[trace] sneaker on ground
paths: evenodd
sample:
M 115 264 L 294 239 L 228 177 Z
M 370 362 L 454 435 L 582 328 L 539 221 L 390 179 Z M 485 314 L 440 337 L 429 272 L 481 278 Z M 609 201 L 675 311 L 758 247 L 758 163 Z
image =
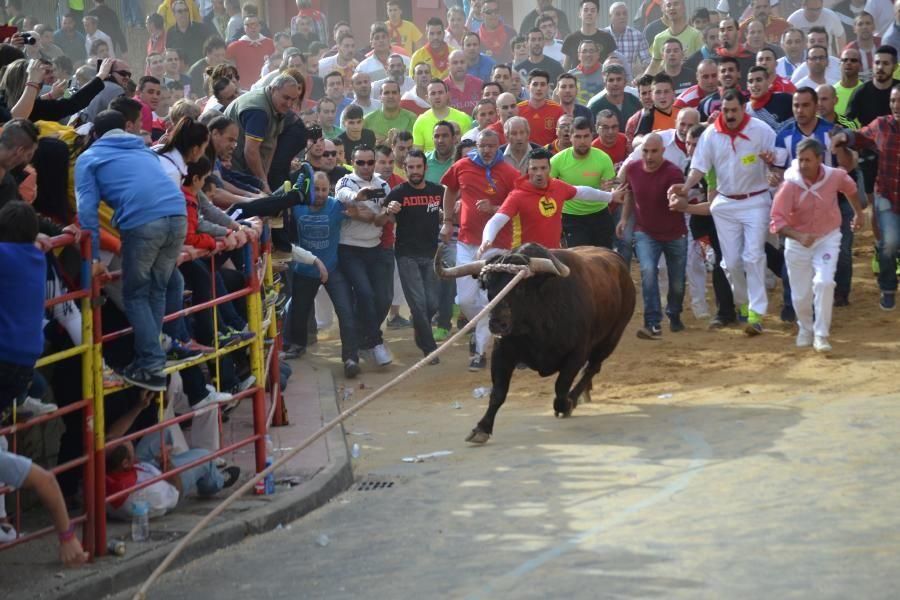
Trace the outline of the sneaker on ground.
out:
M 411 322 L 398 314 L 391 318 L 387 322 L 387 329 L 398 329 L 407 328 L 411 326 Z
M 38 416 L 48 414 L 58 410 L 58 406 L 56 404 L 46 403 L 34 397 L 26 396 L 25 400 L 17 409 L 19 412 L 28 413 L 34 416 Z
M 829 342 L 827 337 L 820 336 L 816 336 L 813 343 L 814 350 L 819 353 L 827 353 L 832 351 L 832 347 Z
M 656 324 L 652 324 L 644 327 L 638 330 L 636 334 L 638 338 L 648 340 L 656 340 L 661 339 L 662 335 L 662 331 L 660 325 Z
M 440 363 L 440 359 L 438 356 L 434 356 L 427 364 L 431 366 L 432 366 L 436 365 Z
M 719 316 L 715 316 L 708 324 L 708 329 L 711 330 L 722 329 L 728 326 L 728 325 L 734 321 L 732 320 L 725 319 Z
M 895 299 L 895 294 L 887 292 L 882 292 L 880 302 L 879 304 L 881 309 L 885 311 L 892 311 L 896 308 Z
M 301 356 L 306 352 L 306 348 L 297 344 L 286 344 L 282 349 L 280 356 L 280 360 L 288 360 L 295 359 Z
M 360 368 L 358 362 L 352 359 L 347 359 L 344 363 L 344 376 L 348 379 L 352 379 L 356 377 L 360 372 Z
M 439 343 L 444 341 L 448 338 L 450 334 L 449 330 L 441 327 L 433 327 L 433 337 L 435 341 Z
M 380 366 L 385 366 L 391 364 L 393 358 L 390 352 L 384 344 L 377 344 L 373 349 L 374 356 L 376 363 Z
M 680 332 L 684 330 L 685 326 L 680 317 L 670 317 L 670 332 Z
M 144 369 L 138 368 L 137 369 L 126 367 L 121 374 L 122 378 L 128 383 L 135 386 L 152 391 L 161 392 L 166 391 L 167 381 L 165 374 L 161 372 L 156 373 L 152 373 Z
M 486 354 L 475 354 L 471 359 L 469 365 L 468 370 L 474 372 L 479 371 L 485 369 L 487 365 L 487 361 Z
M 749 336 L 755 336 L 759 335 L 763 333 L 763 327 L 761 322 L 750 323 L 748 322 L 744 329 L 745 334 Z
M 191 410 L 199 410 L 214 404 L 222 403 L 231 401 L 233 398 L 232 394 L 221 392 L 217 392 L 213 390 L 208 395 L 195 404 L 191 406 Z M 210 389 L 208 385 L 206 389 Z
M 807 330 L 801 329 L 798 333 L 796 340 L 796 346 L 799 348 L 804 348 L 809 347 L 813 345 L 813 333 Z
M 254 338 L 256 334 L 248 330 L 248 325 L 246 325 L 240 330 L 230 327 L 225 330 L 231 335 L 237 337 L 239 341 L 244 341 L 249 340 Z

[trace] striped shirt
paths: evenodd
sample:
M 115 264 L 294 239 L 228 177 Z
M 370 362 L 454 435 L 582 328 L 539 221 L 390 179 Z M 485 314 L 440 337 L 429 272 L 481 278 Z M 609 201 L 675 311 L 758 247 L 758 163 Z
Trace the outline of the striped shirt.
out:
M 777 134 L 775 142 L 776 150 L 776 164 L 780 167 L 786 169 L 797 155 L 796 149 L 798 144 L 804 139 L 811 138 L 820 142 L 825 147 L 825 159 L 823 163 L 828 166 L 837 166 L 837 160 L 831 149 L 831 134 L 836 125 L 817 117 L 816 126 L 812 133 L 808 136 L 801 131 L 794 120 L 788 121 Z

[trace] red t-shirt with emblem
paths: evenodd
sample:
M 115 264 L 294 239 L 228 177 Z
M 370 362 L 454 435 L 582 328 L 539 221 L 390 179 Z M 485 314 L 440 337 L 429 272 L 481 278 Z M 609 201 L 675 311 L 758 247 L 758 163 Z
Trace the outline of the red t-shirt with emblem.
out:
M 541 108 L 533 108 L 528 101 L 518 102 L 518 115 L 528 120 L 530 128 L 530 141 L 544 147 L 556 139 L 556 133 L 557 121 L 566 113 L 557 102 L 547 101 Z
M 513 247 L 526 243 L 537 243 L 549 248 L 559 248 L 562 231 L 562 209 L 564 202 L 575 197 L 577 192 L 575 187 L 558 179 L 551 179 L 547 188 L 537 188 L 531 184 L 527 176 L 520 176 L 516 182 L 514 191 L 507 197 L 498 211 L 514 219 Z
M 500 206 L 515 186 L 516 179 L 520 176 L 519 171 L 504 161 L 499 162 L 491 168 L 492 185 L 486 178 L 486 170 L 472 162 L 467 156 L 452 165 L 439 182 L 450 190 L 460 190 L 461 207 L 458 240 L 469 245 L 480 246 L 485 225 L 492 215 L 478 211 L 475 206 L 478 199 L 489 199 L 494 206 Z M 507 225 L 500 232 L 494 242 L 494 247 L 506 249 L 511 248 L 512 230 L 511 226 Z

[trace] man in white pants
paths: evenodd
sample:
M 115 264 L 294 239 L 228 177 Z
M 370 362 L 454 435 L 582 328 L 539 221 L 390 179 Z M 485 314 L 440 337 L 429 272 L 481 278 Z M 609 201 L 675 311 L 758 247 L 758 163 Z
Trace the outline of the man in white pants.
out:
M 799 348 L 813 346 L 816 352 L 829 352 L 832 348 L 828 340 L 833 306 L 836 267 L 841 241 L 841 214 L 838 203 L 838 191 L 846 196 L 855 212 L 850 225 L 853 230 L 859 230 L 861 209 L 858 201 L 856 184 L 845 171 L 822 165 L 825 147 L 814 138 L 806 138 L 797 144 L 797 157 L 785 173 L 784 182 L 776 194 L 771 211 L 770 232 L 785 236 L 785 259 L 791 284 L 791 294 L 799 328 L 796 344 Z
M 771 200 L 767 178 L 767 167 L 774 159 L 775 133 L 769 126 L 744 113 L 744 100 L 738 91 L 730 90 L 723 95 L 720 114 L 702 136 L 693 157 L 691 170 L 685 183 L 672 186 L 669 195 L 684 196 L 713 168 L 716 174 L 718 194 L 710 206 L 722 250 L 724 267 L 742 318 L 746 318 L 745 332 L 750 336 L 762 333 L 762 318 L 768 307 L 767 291 L 765 285 L 766 256 L 764 251 L 768 227 Z
M 459 221 L 456 264 L 461 265 L 473 262 L 482 240 L 482 233 L 487 222 L 497 211 L 505 198 L 514 188 L 519 171 L 504 160 L 503 154 L 499 153 L 499 135 L 492 130 L 484 129 L 477 135 L 476 150 L 453 164 L 446 172 L 440 182 L 446 188 L 443 200 L 443 222 L 440 233 L 441 241 L 449 243 L 455 219 Z M 488 302 L 486 292 L 480 288 L 478 280 L 471 277 L 463 277 L 457 280 L 457 301 L 464 316 L 471 320 Z M 483 370 L 487 366 L 486 354 L 491 337 L 487 319 L 482 319 L 476 326 L 473 352 L 470 360 L 469 371 Z M 499 235 L 492 250 L 481 258 L 487 258 L 509 248 L 512 238 L 512 227 L 507 225 Z

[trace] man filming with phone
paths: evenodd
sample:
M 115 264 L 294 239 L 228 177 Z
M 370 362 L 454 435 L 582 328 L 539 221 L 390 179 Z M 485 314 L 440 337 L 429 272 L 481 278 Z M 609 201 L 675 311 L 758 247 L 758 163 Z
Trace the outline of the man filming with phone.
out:
M 379 257 L 379 246 L 381 242 L 382 226 L 390 217 L 384 202 L 390 186 L 375 173 L 375 151 L 371 148 L 362 144 L 355 149 L 351 158 L 353 172 L 343 177 L 335 186 L 335 198 L 344 204 L 355 209 L 342 225 L 338 254 L 339 267 L 351 286 L 357 309 L 357 328 L 359 335 L 360 357 L 370 365 L 385 366 L 392 362 L 392 357 L 384 342 L 375 302 L 377 286 L 386 281 L 393 282 L 393 271 L 385 273 Z

